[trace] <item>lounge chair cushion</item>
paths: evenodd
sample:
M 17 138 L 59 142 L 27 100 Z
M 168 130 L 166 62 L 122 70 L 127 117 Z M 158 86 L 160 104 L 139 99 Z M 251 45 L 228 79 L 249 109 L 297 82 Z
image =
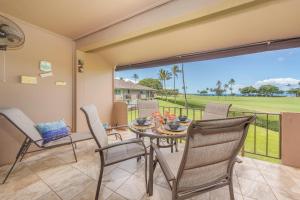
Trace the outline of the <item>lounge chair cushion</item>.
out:
M 63 137 L 67 136 L 69 132 L 68 128 L 66 124 L 63 120 L 59 120 L 59 121 L 50 122 L 42 123 L 37 124 L 36 127 L 43 139 L 43 144 L 56 140 Z

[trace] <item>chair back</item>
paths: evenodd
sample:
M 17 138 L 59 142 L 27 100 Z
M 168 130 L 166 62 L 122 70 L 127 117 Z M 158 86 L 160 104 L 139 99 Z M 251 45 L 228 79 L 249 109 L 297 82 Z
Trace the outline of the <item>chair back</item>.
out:
M 232 118 L 212 120 L 193 121 L 188 129 L 187 142 L 186 140 L 185 148 L 177 176 L 177 191 L 180 192 L 192 191 L 207 186 L 217 183 L 222 180 L 227 180 L 231 177 L 232 170 L 236 157 L 242 146 L 245 140 L 250 123 L 256 118 L 253 116 L 246 117 Z
M 138 114 L 139 112 L 138 116 L 141 117 L 149 117 L 155 112 L 159 112 L 159 105 L 157 100 L 138 100 L 137 104 L 138 110 Z
M 98 116 L 98 112 L 96 106 L 94 105 L 88 105 L 80 108 L 84 113 L 86 118 L 89 129 L 93 136 L 99 148 L 104 147 L 108 145 L 108 137 L 102 123 L 101 122 Z
M 224 104 L 212 103 L 208 103 L 205 107 L 205 108 L 203 116 L 202 120 L 218 119 L 222 119 L 227 118 L 229 110 L 231 106 L 231 104 Z
M 0 110 L 0 114 L 13 124 L 13 125 L 27 137 L 31 139 L 33 142 L 39 146 L 40 143 L 33 141 L 39 141 L 43 138 L 41 136 L 35 127 L 35 123 L 27 116 L 20 110 L 16 108 L 3 108 L 1 109 Z

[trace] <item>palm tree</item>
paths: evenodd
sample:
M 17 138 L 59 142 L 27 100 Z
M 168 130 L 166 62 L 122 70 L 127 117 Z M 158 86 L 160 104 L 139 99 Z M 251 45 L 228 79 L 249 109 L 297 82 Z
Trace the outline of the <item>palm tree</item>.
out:
M 235 80 L 232 78 L 231 78 L 228 83 L 229 87 L 229 89 L 231 92 L 231 96 L 233 96 L 233 91 L 232 93 L 233 89 L 233 85 L 235 84 Z
M 159 72 L 159 80 L 160 80 L 163 87 L 164 90 L 164 84 L 165 74 L 165 70 L 164 69 L 160 69 Z
M 165 81 L 172 79 L 172 73 L 168 71 L 166 71 Z M 166 84 L 165 85 L 166 87 Z
M 136 74 L 133 74 L 132 78 L 134 79 L 135 83 L 137 83 L 137 81 L 139 78 L 140 77 Z
M 178 66 L 176 65 L 175 64 L 172 68 L 173 80 L 174 81 L 173 84 L 174 96 L 175 102 L 176 104 L 176 93 L 175 95 L 176 87 L 176 80 L 178 77 L 178 73 L 180 73 L 181 72 Z
M 215 92 L 217 96 L 220 96 L 222 93 L 223 92 L 222 87 L 222 83 L 219 79 L 216 84 Z
M 225 96 L 227 91 L 227 90 L 229 86 L 228 84 L 224 84 L 224 90 Z
M 160 69 L 159 74 L 159 79 L 162 81 L 163 85 L 163 89 L 166 90 L 166 81 L 171 79 L 172 77 L 172 73 L 163 69 Z M 167 92 L 165 91 L 166 99 L 167 97 Z
M 186 87 L 185 83 L 184 68 L 183 63 L 181 63 L 181 71 L 182 75 L 183 87 L 184 94 L 185 104 L 186 109 L 188 105 L 186 91 Z

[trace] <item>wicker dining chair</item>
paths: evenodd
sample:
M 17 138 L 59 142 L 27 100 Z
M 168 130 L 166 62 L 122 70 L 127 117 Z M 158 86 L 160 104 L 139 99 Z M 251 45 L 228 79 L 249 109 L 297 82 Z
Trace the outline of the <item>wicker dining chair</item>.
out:
M 202 118 L 203 120 L 216 119 L 223 119 L 228 117 L 229 109 L 231 108 L 231 104 L 226 104 L 212 103 L 208 103 L 205 107 L 204 113 Z
M 108 144 L 108 137 L 102 124 L 98 116 L 98 112 L 96 106 L 91 105 L 81 107 L 81 109 L 85 114 L 89 129 L 93 136 L 95 140 L 98 147 L 95 151 L 99 153 L 101 163 L 95 199 L 98 200 L 102 179 L 104 167 L 108 166 L 124 161 L 134 158 L 138 158 L 144 155 L 145 159 L 145 176 L 146 188 L 147 186 L 147 150 L 142 140 L 140 139 L 131 139 L 125 140 L 111 144 Z
M 232 174 L 237 155 L 245 140 L 248 130 L 249 124 L 256 118 L 253 116 L 246 117 L 232 118 L 213 120 L 194 121 L 189 127 L 184 152 L 180 154 L 180 152 L 164 156 L 156 145 L 152 143 L 152 147 L 156 154 L 157 163 L 159 163 L 172 191 L 172 198 L 173 200 L 189 198 L 200 194 L 226 186 L 229 186 L 230 199 L 234 200 L 234 197 L 232 181 Z

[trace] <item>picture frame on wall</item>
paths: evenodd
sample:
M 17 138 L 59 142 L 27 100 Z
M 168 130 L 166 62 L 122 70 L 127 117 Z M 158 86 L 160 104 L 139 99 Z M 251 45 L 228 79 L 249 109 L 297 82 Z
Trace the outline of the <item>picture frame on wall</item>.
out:
M 49 61 L 43 60 L 41 60 L 39 64 L 40 70 L 43 72 L 52 72 L 52 65 Z

